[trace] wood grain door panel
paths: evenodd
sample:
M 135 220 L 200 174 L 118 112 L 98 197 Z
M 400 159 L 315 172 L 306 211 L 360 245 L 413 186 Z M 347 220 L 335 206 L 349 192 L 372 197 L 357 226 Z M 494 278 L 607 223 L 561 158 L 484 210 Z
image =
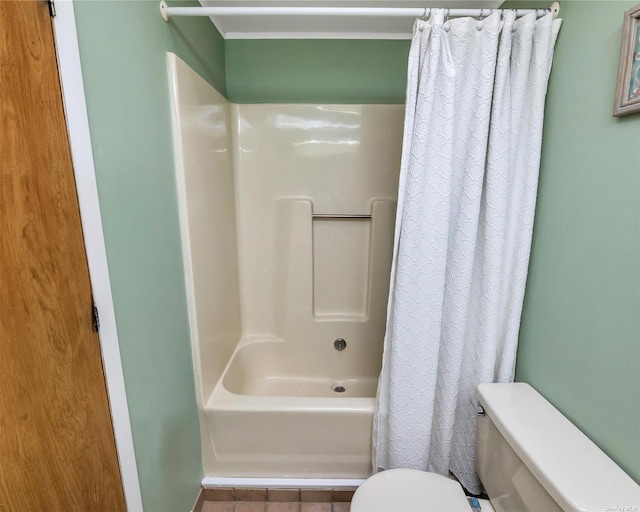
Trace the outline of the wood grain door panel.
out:
M 63 109 L 51 22 L 47 4 L 42 1 L 4 1 L 0 2 L 0 385 L 0 511 L 125 511 L 124 500 L 97 334 L 92 330 L 92 298 Z

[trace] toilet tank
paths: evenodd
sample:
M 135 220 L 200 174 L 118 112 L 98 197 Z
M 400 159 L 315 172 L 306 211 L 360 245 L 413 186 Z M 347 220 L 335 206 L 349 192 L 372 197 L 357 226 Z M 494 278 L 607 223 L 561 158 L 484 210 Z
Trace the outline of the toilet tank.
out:
M 477 397 L 485 412 L 485 416 L 478 416 L 476 466 L 478 474 L 497 512 L 509 512 L 640 511 L 640 487 L 600 449 L 543 397 L 529 385 L 524 383 L 482 384 L 478 386 Z

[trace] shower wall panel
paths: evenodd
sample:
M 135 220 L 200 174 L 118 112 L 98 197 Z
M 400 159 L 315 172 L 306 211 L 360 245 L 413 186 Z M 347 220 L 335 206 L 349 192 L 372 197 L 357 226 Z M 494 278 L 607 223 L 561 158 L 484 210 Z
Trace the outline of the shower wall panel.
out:
M 189 309 L 196 388 L 199 407 L 204 404 L 212 392 L 241 336 L 241 328 L 237 254 L 236 220 L 231 142 L 230 103 L 176 55 L 167 53 L 173 115 L 174 145 L 183 253 Z
M 350 350 L 359 353 L 358 359 L 370 359 L 373 366 L 380 364 L 392 246 L 404 109 L 401 105 L 234 105 L 236 196 L 239 219 L 239 252 L 243 334 L 258 336 L 271 335 L 295 344 L 310 356 L 316 356 L 329 365 L 336 356 L 333 346 L 334 338 L 346 338 Z M 356 220 L 349 215 L 366 216 Z

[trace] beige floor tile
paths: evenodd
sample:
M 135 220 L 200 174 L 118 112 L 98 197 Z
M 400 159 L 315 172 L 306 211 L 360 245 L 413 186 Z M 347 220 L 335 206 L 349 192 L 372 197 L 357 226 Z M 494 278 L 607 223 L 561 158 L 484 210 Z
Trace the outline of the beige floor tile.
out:
M 206 488 L 208 489 L 203 489 L 204 497 L 206 501 L 232 501 L 234 500 L 232 488 Z
M 333 491 L 333 501 L 336 502 L 350 502 L 352 499 L 355 490 L 351 491 Z
M 350 510 L 350 503 L 348 502 L 334 502 L 333 505 L 333 512 L 349 512 Z
M 282 502 L 271 502 L 267 504 L 267 512 L 299 512 L 300 503 L 296 502 L 295 503 L 289 502 L 290 503 Z
M 245 501 L 243 502 L 236 502 L 233 512 L 265 512 L 266 508 L 266 502 L 255 502 Z
M 306 502 L 301 504 L 301 512 L 332 512 L 332 504 L 328 502 L 318 502 L 314 503 L 310 502 Z
M 234 493 L 235 497 L 235 501 L 247 501 L 251 502 L 266 501 L 267 497 L 267 489 L 248 489 L 236 488 Z
M 273 502 L 296 502 L 300 501 L 300 489 L 268 489 L 268 501 Z
M 202 512 L 233 512 L 233 508 L 234 502 L 214 501 L 205 501 L 202 508 Z
M 301 489 L 301 497 L 300 501 L 305 502 L 332 502 L 332 490 L 321 490 L 305 489 Z

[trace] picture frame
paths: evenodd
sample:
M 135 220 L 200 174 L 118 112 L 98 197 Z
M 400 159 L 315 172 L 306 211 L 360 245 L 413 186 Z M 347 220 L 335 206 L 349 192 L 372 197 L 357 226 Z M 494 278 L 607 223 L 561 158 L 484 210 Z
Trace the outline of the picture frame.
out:
M 640 3 L 625 12 L 618 74 L 614 110 L 613 116 L 617 117 L 626 115 L 640 111 Z

